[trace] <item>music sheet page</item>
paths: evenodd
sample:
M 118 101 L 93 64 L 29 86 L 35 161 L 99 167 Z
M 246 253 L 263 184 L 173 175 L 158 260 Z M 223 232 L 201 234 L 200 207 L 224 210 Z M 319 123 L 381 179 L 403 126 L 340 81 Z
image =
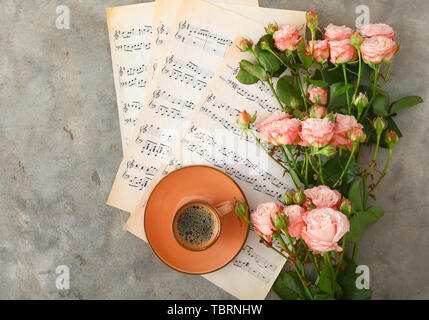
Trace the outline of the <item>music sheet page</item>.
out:
M 250 114 L 256 112 L 261 120 L 273 111 L 280 109 L 276 99 L 265 84 L 261 82 L 248 86 L 240 84 L 235 77 L 239 70 L 238 64 L 241 59 L 254 60 L 250 54 L 241 52 L 237 47 L 241 39 L 237 38 L 222 63 L 196 107 L 182 132 L 178 141 L 170 152 L 168 165 L 160 169 L 153 180 L 158 181 L 161 177 L 179 167 L 194 164 L 205 164 L 219 169 L 230 175 L 239 185 L 245 194 L 252 212 L 258 204 L 269 201 L 279 201 L 286 191 L 293 189 L 293 183 L 288 175 L 284 176 L 284 170 L 273 160 L 267 156 L 252 136 L 246 137 L 235 123 L 239 113 L 245 107 Z M 251 230 L 245 245 L 236 258 L 222 269 L 203 276 L 207 279 L 240 299 L 264 299 L 285 262 L 284 258 L 260 243 L 259 237 Z M 143 228 L 144 210 L 147 198 L 147 193 L 141 199 L 127 223 L 127 230 L 146 240 Z
M 257 21 L 236 14 L 209 3 L 198 0 L 183 0 L 167 42 L 162 63 L 157 70 L 150 84 L 146 89 L 145 103 L 141 111 L 129 146 L 119 169 L 107 203 L 113 206 L 129 212 L 134 208 L 153 178 L 160 164 L 169 152 L 178 137 L 178 133 L 194 108 L 235 37 L 241 33 L 253 39 L 257 39 L 263 34 L 265 25 L 270 21 L 276 21 L 280 24 L 295 24 L 304 31 L 305 19 L 305 12 L 263 8 L 243 7 L 243 14 L 256 17 Z M 229 21 L 220 25 L 219 21 Z
M 182 2 L 182 0 L 156 0 L 155 5 L 153 27 L 154 32 L 152 35 L 152 46 L 149 64 L 148 79 L 152 79 L 160 56 L 162 56 L 166 41 L 171 28 L 174 22 L 174 20 Z M 209 1 L 220 5 L 225 4 L 233 4 L 259 7 L 259 0 L 209 0 Z
M 147 81 L 148 66 L 152 35 L 152 22 L 154 15 L 154 2 L 117 7 L 107 8 L 106 11 L 112 61 L 113 73 L 117 99 L 118 111 L 123 151 L 125 149 L 132 134 L 142 105 L 144 101 L 144 91 Z
M 132 133 L 143 103 L 146 84 L 152 77 L 156 58 L 162 54 L 164 40 L 181 4 L 181 0 L 156 0 L 158 1 L 132 5 L 107 8 L 106 11 L 112 61 L 114 80 L 117 98 L 119 120 L 123 150 L 125 150 Z M 212 2 L 251 5 L 258 5 L 256 0 L 211 0 Z M 157 31 L 152 34 L 152 30 Z

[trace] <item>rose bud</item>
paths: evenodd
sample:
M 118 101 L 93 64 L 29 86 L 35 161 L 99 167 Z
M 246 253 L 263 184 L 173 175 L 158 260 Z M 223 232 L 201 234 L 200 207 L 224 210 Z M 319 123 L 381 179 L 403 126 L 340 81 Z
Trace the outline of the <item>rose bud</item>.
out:
M 267 39 L 263 39 L 260 44 L 261 49 L 266 50 L 270 50 L 271 48 L 268 40 Z
M 311 10 L 310 10 L 306 12 L 306 18 L 307 26 L 310 30 L 314 31 L 318 26 L 318 24 L 320 16 L 321 15 L 317 14 Z
M 285 204 L 289 206 L 290 205 L 294 204 L 293 196 L 293 192 L 289 191 L 287 191 L 284 196 L 283 199 Z
M 352 33 L 350 39 L 350 44 L 356 48 L 356 49 L 360 47 L 360 46 L 364 40 L 364 39 L 360 32 L 356 31 Z
M 357 143 L 361 143 L 365 142 L 366 138 L 366 136 L 362 129 L 359 127 L 354 127 L 348 132 L 347 136 L 352 142 Z
M 377 136 L 380 136 L 385 129 L 387 128 L 387 124 L 385 120 L 381 117 L 377 117 L 373 122 L 373 126 L 376 132 Z
M 398 139 L 399 139 L 395 131 L 389 130 L 391 131 L 386 132 L 385 137 L 385 141 L 388 146 L 388 147 L 390 150 L 394 149 L 395 145 L 398 143 Z
M 316 104 L 320 104 L 324 105 L 327 103 L 328 95 L 328 91 L 325 89 L 324 88 L 313 85 L 310 85 L 308 89 L 309 99 L 312 103 Z
M 346 199 L 344 199 L 341 203 L 340 207 L 340 211 L 347 216 L 348 216 L 352 213 L 353 207 L 352 202 L 350 200 Z
M 330 53 L 329 41 L 327 40 L 318 40 L 313 42 L 313 53 L 312 55 L 316 62 L 320 63 L 322 64 L 327 63 L 328 59 L 329 59 Z M 307 55 L 311 55 L 312 46 L 312 42 L 308 43 L 306 49 L 306 53 Z
M 334 156 L 337 152 L 336 150 L 336 146 L 334 145 L 328 145 L 322 148 L 317 151 L 317 154 L 327 156 L 325 157 L 330 157 Z
M 275 32 L 279 30 L 279 27 L 277 23 L 270 23 L 266 28 L 265 26 L 265 30 L 267 34 L 273 35 L 274 33 Z
M 275 46 L 282 52 L 287 50 L 292 51 L 296 49 L 297 47 L 299 42 L 302 38 L 300 35 L 298 30 L 295 25 L 285 25 L 278 30 L 273 34 L 273 38 L 275 42 Z
M 241 40 L 241 43 L 240 41 L 239 47 L 242 52 L 246 52 L 247 51 L 253 47 L 253 41 L 249 39 L 248 39 L 244 38 L 246 39 Z
M 283 214 L 276 212 L 274 218 L 273 222 L 273 226 L 277 229 L 282 230 L 286 230 L 289 222 L 288 219 L 288 217 Z
M 318 118 L 320 119 L 324 117 L 327 113 L 327 109 L 324 107 L 317 105 L 313 105 L 310 111 L 310 117 L 313 118 Z
M 241 126 L 247 126 L 251 121 L 251 115 L 245 110 L 244 110 L 239 114 L 238 119 L 238 124 Z
M 303 190 L 301 189 L 298 190 L 298 191 L 294 193 L 293 197 L 294 203 L 300 206 L 305 202 L 307 198 L 306 197 Z
M 353 105 L 357 108 L 358 112 L 358 118 L 359 118 L 364 109 L 368 106 L 369 102 L 368 98 L 367 97 L 364 93 L 360 92 L 358 96 L 354 98 Z

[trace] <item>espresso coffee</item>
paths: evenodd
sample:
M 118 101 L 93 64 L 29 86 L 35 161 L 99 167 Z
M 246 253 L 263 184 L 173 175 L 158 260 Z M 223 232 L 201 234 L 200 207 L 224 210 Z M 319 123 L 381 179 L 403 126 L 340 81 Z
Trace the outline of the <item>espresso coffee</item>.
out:
M 195 246 L 203 245 L 210 241 L 217 232 L 218 227 L 218 223 L 216 218 L 213 212 L 203 206 L 197 205 L 193 205 L 183 210 L 177 221 L 177 231 L 180 237 L 187 242 L 192 245 L 197 245 Z

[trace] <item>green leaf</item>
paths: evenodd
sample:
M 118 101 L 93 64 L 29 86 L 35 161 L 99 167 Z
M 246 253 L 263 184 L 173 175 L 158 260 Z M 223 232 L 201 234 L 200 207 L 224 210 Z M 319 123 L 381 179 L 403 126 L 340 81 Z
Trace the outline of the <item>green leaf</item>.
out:
M 322 291 L 330 295 L 332 294 L 332 283 L 333 279 L 330 271 L 328 266 L 326 265 L 325 265 L 317 281 L 317 284 Z
M 349 89 L 353 88 L 353 85 L 351 84 L 346 84 L 348 85 L 343 85 L 337 88 L 336 92 L 335 93 L 335 97 L 342 95 L 345 95 L 347 89 Z
M 255 65 L 254 65 L 250 62 L 246 60 L 242 60 L 240 63 L 240 65 L 241 69 L 247 72 L 256 77 L 260 80 L 262 81 L 266 81 L 268 80 L 268 76 L 264 69 L 262 67 Z
M 405 97 L 393 103 L 390 109 L 390 114 L 392 114 L 404 109 L 418 104 L 423 103 L 423 99 L 421 97 L 415 96 L 407 96 L 409 97 Z
M 376 115 L 380 116 L 385 117 L 389 116 L 389 96 L 386 91 L 380 90 L 377 93 L 375 98 L 373 102 L 373 110 Z
M 347 241 L 358 243 L 362 236 L 369 227 L 374 224 L 384 215 L 384 211 L 380 208 L 376 207 L 370 207 L 365 211 L 361 211 L 356 213 L 351 217 L 350 222 L 350 231 L 347 235 Z
M 281 64 L 279 60 L 271 53 L 262 49 L 258 46 L 257 45 L 254 49 L 255 56 L 256 56 L 259 62 L 259 63 L 264 70 L 270 73 L 273 73 L 277 71 L 281 68 Z
M 323 177 L 325 182 L 328 186 L 332 187 L 340 177 L 343 169 L 341 168 L 345 168 L 346 164 L 348 160 L 348 156 L 343 156 L 338 159 L 336 157 L 328 160 L 323 166 Z M 342 185 L 346 185 L 352 182 L 357 174 L 358 170 L 358 165 L 356 161 L 352 159 L 348 168 L 342 180 L 343 180 Z M 321 184 L 321 180 L 319 177 L 318 183 Z
M 330 97 L 328 105 L 328 111 L 332 111 L 336 110 L 341 107 L 347 106 L 346 96 L 345 93 L 346 89 L 344 83 L 345 82 L 336 82 L 330 86 Z M 350 97 L 353 93 L 352 92 L 352 88 L 349 87 L 349 91 Z
M 246 71 L 242 70 L 240 70 L 236 77 L 237 80 L 241 83 L 247 85 L 249 85 L 257 83 L 259 80 L 258 78 L 252 75 Z
M 305 69 L 308 69 L 313 63 L 313 58 L 311 55 L 307 55 L 306 52 L 306 46 L 304 38 L 303 40 L 302 38 L 298 44 L 297 49 L 297 51 L 298 55 Z
M 361 193 L 361 186 L 360 188 L 361 183 L 361 179 L 359 179 L 354 182 L 350 188 L 348 198 L 352 203 L 353 205 L 353 209 L 358 212 L 363 210 L 363 207 Z
M 344 260 L 345 264 L 345 269 L 337 276 L 337 280 L 343 289 L 343 293 L 341 299 L 344 300 L 370 300 L 372 295 L 372 289 L 358 289 L 356 286 L 356 279 L 360 275 L 356 273 L 356 264 L 351 261 L 347 259 L 348 260 Z
M 303 104 L 300 94 L 295 85 L 293 77 L 291 76 L 286 75 L 279 79 L 276 90 L 280 100 L 285 103 L 289 105 L 293 105 L 293 103 L 299 103 L 299 106 Z
M 303 300 L 307 299 L 306 293 L 304 288 L 296 272 L 288 271 L 289 272 L 284 272 L 279 275 L 274 284 L 273 287 L 274 290 L 281 299 L 286 300 Z
M 307 81 L 316 86 L 325 88 L 329 87 L 329 83 L 326 82 L 321 80 L 310 79 L 306 79 Z

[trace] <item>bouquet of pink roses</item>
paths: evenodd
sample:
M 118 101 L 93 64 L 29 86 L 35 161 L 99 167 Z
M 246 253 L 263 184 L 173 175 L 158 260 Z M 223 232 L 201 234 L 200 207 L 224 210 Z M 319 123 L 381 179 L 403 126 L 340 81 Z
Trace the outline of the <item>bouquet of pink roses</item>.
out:
M 245 110 L 240 113 L 237 122 L 246 135 L 251 135 L 270 157 L 290 175 L 296 187 L 296 192 L 286 192 L 282 203 L 261 203 L 248 221 L 247 216 L 248 209 L 244 203 L 236 203 L 236 213 L 245 217 L 265 245 L 281 254 L 293 267 L 293 271 L 283 272 L 275 282 L 274 289 L 282 299 L 371 299 L 370 287 L 357 287 L 356 258 L 359 241 L 366 230 L 384 215 L 382 208 L 367 205 L 369 197 L 375 200 L 375 191 L 385 176 L 396 144 L 402 135 L 394 120 L 398 112 L 422 102 L 421 97 L 409 96 L 391 103 L 388 94 L 383 88 L 388 78 L 392 63 L 399 48 L 393 28 L 385 24 L 372 24 L 355 31 L 345 26 L 327 25 L 324 35 L 318 25 L 319 15 L 309 10 L 307 14 L 307 26 L 311 33 L 311 41 L 304 40 L 295 26 L 270 24 L 266 29 L 266 34 L 254 45 L 252 41 L 247 39 L 241 42 L 241 50 L 252 54 L 254 61 L 241 60 L 237 80 L 244 84 L 267 83 L 278 102 L 280 108 L 267 118 L 257 122 L 257 116 L 248 114 Z M 360 163 L 361 155 L 369 151 L 367 145 L 375 145 L 371 164 Z M 381 147 L 388 150 L 387 162 L 380 165 L 377 160 Z M 276 156 L 277 148 L 282 156 Z M 308 264 L 313 267 L 309 272 Z

